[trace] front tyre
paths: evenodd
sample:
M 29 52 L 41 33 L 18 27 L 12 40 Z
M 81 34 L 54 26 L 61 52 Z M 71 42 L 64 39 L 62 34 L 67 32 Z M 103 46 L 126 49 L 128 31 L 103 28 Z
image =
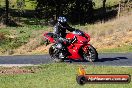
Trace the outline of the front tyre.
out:
M 98 60 L 98 54 L 95 48 L 91 45 L 89 45 L 88 48 L 87 52 L 89 53 L 85 54 L 87 53 L 83 53 L 84 60 L 92 62 L 94 62 Z
M 59 57 L 59 50 L 55 48 L 56 44 L 52 45 L 49 49 L 49 54 L 51 58 L 51 60 L 52 58 L 54 62 L 63 62 L 64 60 L 60 58 Z

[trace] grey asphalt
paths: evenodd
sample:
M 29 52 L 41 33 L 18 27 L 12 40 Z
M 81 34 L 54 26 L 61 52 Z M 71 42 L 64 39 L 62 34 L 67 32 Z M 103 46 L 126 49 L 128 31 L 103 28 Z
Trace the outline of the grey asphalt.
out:
M 35 65 L 42 64 L 53 63 L 52 58 L 51 60 L 49 55 L 24 55 L 24 56 L 22 55 L 20 56 L 0 56 L 0 65 L 6 65 L 10 64 L 8 65 L 14 64 L 18 64 L 22 65 L 23 64 L 28 64 L 26 65 L 31 64 Z M 99 60 L 96 62 L 93 63 L 96 65 L 105 65 L 120 66 L 132 66 L 132 53 L 103 53 L 99 54 Z M 81 64 L 92 64 L 89 62 L 85 62 L 75 61 L 71 61 L 73 62 L 66 61 L 66 63 Z

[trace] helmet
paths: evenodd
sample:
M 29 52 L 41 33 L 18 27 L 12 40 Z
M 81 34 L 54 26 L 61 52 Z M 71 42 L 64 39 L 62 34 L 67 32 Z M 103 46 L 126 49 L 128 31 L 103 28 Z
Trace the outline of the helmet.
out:
M 67 20 L 65 17 L 59 17 L 58 20 L 59 23 L 63 25 L 64 24 L 68 21 Z

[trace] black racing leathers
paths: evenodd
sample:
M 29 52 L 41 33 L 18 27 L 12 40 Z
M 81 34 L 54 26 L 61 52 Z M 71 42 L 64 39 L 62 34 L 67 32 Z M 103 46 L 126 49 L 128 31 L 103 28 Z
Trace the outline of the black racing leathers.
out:
M 63 58 L 65 58 L 67 56 L 68 52 L 68 51 L 65 44 L 63 43 L 66 42 L 66 44 L 69 43 L 67 44 L 71 43 L 69 39 L 68 41 L 65 37 L 66 37 L 66 30 L 70 31 L 71 32 L 75 30 L 75 29 L 71 27 L 67 24 L 63 25 L 63 27 L 60 23 L 56 23 L 56 25 L 54 27 L 54 33 L 53 31 L 54 35 L 54 38 L 56 42 L 57 46 L 56 44 L 56 48 L 58 48 L 60 52 L 60 56 L 58 57 Z M 61 46 L 63 47 L 60 47 Z
M 54 27 L 54 32 L 53 33 L 55 34 L 54 38 L 56 39 L 54 40 L 61 41 L 68 41 L 65 39 L 66 35 L 66 30 L 70 31 L 71 32 L 75 30 L 75 29 L 71 27 L 67 24 L 66 23 L 63 27 L 60 23 L 56 23 L 56 25 Z

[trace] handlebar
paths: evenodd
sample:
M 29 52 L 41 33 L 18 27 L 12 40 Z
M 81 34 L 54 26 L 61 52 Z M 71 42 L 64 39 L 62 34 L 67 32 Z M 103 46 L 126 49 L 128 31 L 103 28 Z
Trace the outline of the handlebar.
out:
M 76 40 L 77 42 L 77 37 L 75 35 L 72 42 L 73 44 Z

